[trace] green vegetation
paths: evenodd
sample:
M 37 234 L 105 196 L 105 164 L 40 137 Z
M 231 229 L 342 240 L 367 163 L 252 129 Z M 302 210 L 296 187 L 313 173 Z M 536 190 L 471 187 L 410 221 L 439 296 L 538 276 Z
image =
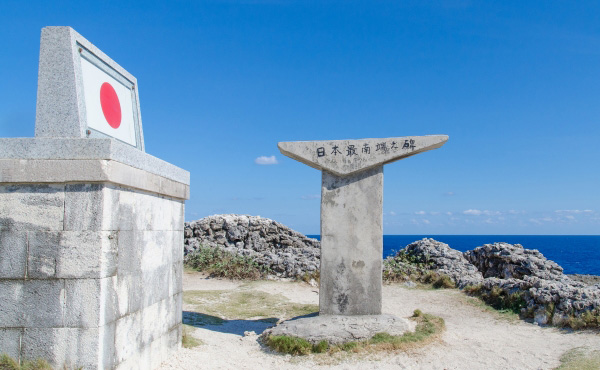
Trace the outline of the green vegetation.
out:
M 52 370 L 52 368 L 47 361 L 40 359 L 35 360 L 31 361 L 25 361 L 20 365 L 16 360 L 5 354 L 0 355 L 0 370 Z
M 561 358 L 561 366 L 556 369 L 558 370 L 593 370 L 600 369 L 600 350 L 592 351 L 588 349 L 577 348 L 569 351 L 564 354 Z
M 445 324 L 443 319 L 429 314 L 424 314 L 419 310 L 415 310 L 412 319 L 416 321 L 417 325 L 414 332 L 408 332 L 400 336 L 394 336 L 387 333 L 377 333 L 370 340 L 349 342 L 340 345 L 330 346 L 324 341 L 314 345 L 303 339 L 295 337 L 285 336 L 270 336 L 265 338 L 265 344 L 277 352 L 295 355 L 305 355 L 313 353 L 322 353 L 327 352 L 331 354 L 342 351 L 347 352 L 376 351 L 384 351 L 405 350 L 413 347 L 417 345 L 423 345 L 436 338 L 445 328 Z
M 510 294 L 498 287 L 494 287 L 490 290 L 486 290 L 480 285 L 468 286 L 464 288 L 464 292 L 469 295 L 476 297 L 486 304 L 494 309 L 501 314 L 507 314 L 518 315 L 522 318 L 534 318 L 534 313 L 532 309 L 526 309 L 527 305 L 522 292 L 517 292 Z M 597 309 L 593 311 L 587 311 L 578 316 L 572 315 L 558 325 L 569 328 L 576 330 L 600 328 L 600 310 Z M 555 304 L 552 301 L 545 306 L 545 313 L 549 322 L 552 322 L 555 311 Z
M 408 254 L 401 250 L 395 257 L 385 259 L 383 263 L 383 280 L 387 282 L 392 282 L 415 281 L 430 286 L 436 289 L 445 288 L 455 288 L 456 284 L 449 276 L 432 271 L 430 271 L 433 266 L 433 262 L 429 260 L 429 256 L 417 256 Z
M 508 311 L 516 314 L 520 314 L 522 308 L 525 308 L 527 305 L 522 292 L 517 292 L 510 294 L 498 287 L 494 287 L 489 291 L 483 289 L 483 286 L 479 285 L 469 286 L 464 288 L 464 292 L 469 295 L 478 297 L 483 301 L 495 309 L 501 311 Z
M 199 322 L 186 322 L 194 325 L 219 324 L 225 319 L 241 319 L 260 318 L 269 322 L 275 322 L 282 319 L 305 315 L 318 311 L 318 306 L 310 304 L 301 304 L 290 302 L 285 296 L 258 291 L 236 290 L 238 291 L 218 290 L 214 291 L 184 291 L 183 302 L 194 306 L 194 311 L 203 313 L 194 314 L 194 319 Z
M 314 279 L 317 282 L 321 281 L 320 280 L 320 271 L 318 270 L 311 272 L 306 272 L 301 276 L 299 280 L 306 282 L 304 283 L 309 283 L 310 281 Z
M 426 258 L 420 258 L 416 256 L 408 254 L 404 251 L 400 251 L 396 256 L 387 258 L 383 262 L 384 267 L 383 270 L 383 280 L 389 282 L 401 282 L 411 280 L 419 281 L 425 273 L 425 271 L 432 267 L 433 263 Z
M 193 348 L 199 346 L 204 343 L 199 340 L 191 335 L 192 328 L 191 327 L 187 325 L 183 325 L 182 334 L 182 346 L 185 348 Z
M 220 277 L 232 279 L 242 279 L 255 280 L 265 277 L 269 273 L 269 269 L 260 265 L 250 257 L 237 255 L 218 248 L 214 248 L 201 246 L 198 250 L 186 257 L 185 262 L 185 267 L 190 268 L 207 273 L 212 277 Z
M 448 275 L 441 274 L 434 272 L 430 272 L 421 277 L 420 281 L 426 284 L 431 284 L 433 288 L 438 289 L 448 289 L 455 288 L 456 285 Z
M 572 316 L 563 324 L 566 326 L 576 330 L 581 329 L 600 328 L 600 309 L 597 309 L 593 311 L 587 311 L 578 317 Z
M 317 344 L 313 345 L 305 339 L 288 336 L 270 336 L 266 338 L 266 344 L 271 348 L 278 352 L 294 355 L 306 355 L 312 353 L 322 353 L 328 350 L 329 346 L 326 341 L 322 341 Z

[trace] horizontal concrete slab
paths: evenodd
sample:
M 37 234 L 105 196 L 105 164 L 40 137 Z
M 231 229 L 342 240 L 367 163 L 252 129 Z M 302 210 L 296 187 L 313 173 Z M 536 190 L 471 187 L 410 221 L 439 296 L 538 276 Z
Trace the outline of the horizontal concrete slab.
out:
M 180 199 L 189 199 L 189 185 L 184 182 L 179 182 L 154 173 L 131 166 L 114 160 L 96 159 L 0 159 L 0 183 L 37 183 L 100 182 L 109 183 L 142 190 Z
M 64 138 L 38 137 L 36 138 L 0 138 L 0 159 L 81 159 L 110 160 L 122 163 L 160 176 L 170 180 L 188 185 L 190 184 L 190 176 L 189 172 L 160 159 L 139 150 L 129 145 L 122 143 L 115 139 L 85 138 Z

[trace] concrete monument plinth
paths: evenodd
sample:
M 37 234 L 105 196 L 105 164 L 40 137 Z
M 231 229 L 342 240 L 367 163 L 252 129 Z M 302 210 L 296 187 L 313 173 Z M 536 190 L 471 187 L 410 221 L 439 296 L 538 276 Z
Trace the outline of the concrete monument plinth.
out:
M 299 336 L 307 339 L 331 337 L 330 333 L 349 332 L 351 337 L 365 339 L 379 331 L 401 333 L 411 327 L 406 320 L 382 314 L 383 190 L 383 165 L 442 146 L 449 138 L 444 135 L 433 135 L 371 139 L 294 142 L 279 142 L 278 147 L 283 154 L 322 171 L 321 204 L 321 260 L 320 273 L 319 316 L 285 322 L 267 332 L 269 336 L 279 332 Z M 340 319 L 345 316 L 353 318 Z
M 145 153 L 135 78 L 69 27 L 49 27 L 42 31 L 35 138 L 0 138 L 0 351 L 18 360 L 45 359 L 55 368 L 111 369 L 116 368 L 155 368 L 181 346 L 184 201 L 189 198 L 189 172 Z M 95 71 L 86 77 L 81 66 L 89 62 Z

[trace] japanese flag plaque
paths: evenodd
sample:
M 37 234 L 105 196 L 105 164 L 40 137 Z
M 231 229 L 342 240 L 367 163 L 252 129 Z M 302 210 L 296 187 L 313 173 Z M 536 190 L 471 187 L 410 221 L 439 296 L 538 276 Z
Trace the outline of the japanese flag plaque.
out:
M 133 83 L 109 67 L 88 51 L 81 48 L 81 71 L 87 120 L 87 126 L 92 137 L 92 132 L 107 135 L 115 138 L 133 146 L 137 146 L 136 131 L 137 119 L 134 87 Z
M 136 78 L 81 35 L 69 27 L 47 27 L 42 30 L 42 38 L 40 52 L 40 68 L 38 80 L 38 101 L 36 115 L 36 137 L 70 137 L 104 139 L 112 138 L 145 152 L 138 91 Z

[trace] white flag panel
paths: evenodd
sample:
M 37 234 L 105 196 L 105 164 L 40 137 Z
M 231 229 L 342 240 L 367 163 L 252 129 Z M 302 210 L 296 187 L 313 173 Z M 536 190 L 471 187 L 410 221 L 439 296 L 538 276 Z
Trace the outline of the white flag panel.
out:
M 86 59 L 82 57 L 81 62 L 84 95 L 84 99 L 87 113 L 87 126 L 102 133 L 113 137 L 131 145 L 136 146 L 136 137 L 134 119 L 132 95 L 132 91 L 107 73 Z M 101 100 L 101 90 L 104 90 L 102 96 Z M 119 117 L 119 107 L 120 109 L 120 120 Z

